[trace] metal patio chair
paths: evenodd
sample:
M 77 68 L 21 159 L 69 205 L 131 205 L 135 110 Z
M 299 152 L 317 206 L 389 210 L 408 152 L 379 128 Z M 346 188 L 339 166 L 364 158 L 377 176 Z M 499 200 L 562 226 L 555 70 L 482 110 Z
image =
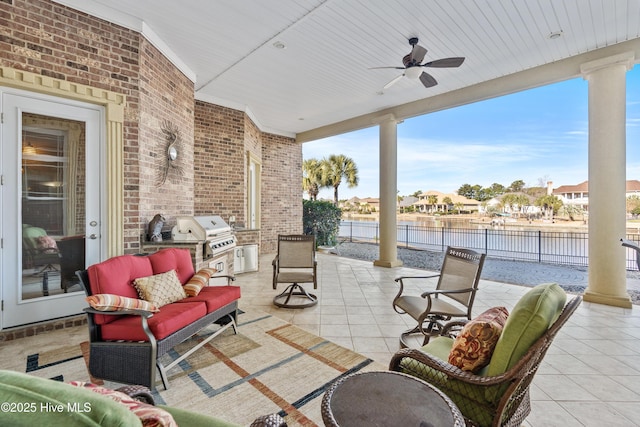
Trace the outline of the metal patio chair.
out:
M 452 247 L 447 247 L 440 274 L 425 276 L 413 276 L 399 277 L 394 280 L 401 286 L 393 302 L 393 307 L 396 312 L 409 315 L 418 323 L 415 327 L 404 332 L 400 338 L 401 347 L 410 347 L 406 339 L 411 335 L 421 333 L 424 337 L 423 345 L 428 343 L 431 336 L 438 335 L 444 322 L 454 318 L 462 318 L 471 319 L 472 308 L 486 254 L 467 249 Z M 420 296 L 414 295 L 403 295 L 406 286 L 410 280 L 421 280 L 439 277 L 436 290 L 423 292 Z
M 317 289 L 317 264 L 315 252 L 315 235 L 278 235 L 278 252 L 272 263 L 273 267 L 273 289 L 277 289 L 278 283 L 291 283 L 287 288 L 273 299 L 274 304 L 279 307 L 288 308 L 305 308 L 317 304 L 317 296 L 306 291 L 299 283 L 313 283 L 314 289 Z

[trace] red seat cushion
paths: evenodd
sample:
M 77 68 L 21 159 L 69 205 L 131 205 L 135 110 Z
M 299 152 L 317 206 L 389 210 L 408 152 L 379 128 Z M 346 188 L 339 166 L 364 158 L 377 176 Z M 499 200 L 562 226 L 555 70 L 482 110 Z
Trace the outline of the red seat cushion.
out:
M 148 321 L 149 327 L 155 338 L 159 340 L 188 325 L 207 314 L 206 304 L 199 302 L 183 303 L 174 303 L 163 306 L 158 313 L 154 314 Z M 101 329 L 103 340 L 147 341 L 149 341 L 141 326 L 141 320 L 139 316 L 111 316 L 118 319 L 102 326 Z
M 153 270 L 153 274 L 158 274 L 167 272 L 171 270 L 175 270 L 182 285 L 184 285 L 195 273 L 190 251 L 188 249 L 174 248 L 165 248 L 148 256 L 150 262 Z
M 230 303 L 239 299 L 241 295 L 240 287 L 236 286 L 205 286 L 197 296 L 189 297 L 177 302 L 178 303 L 205 302 L 207 309 L 207 313 L 210 313 Z
M 92 295 L 101 294 L 112 294 L 135 299 L 139 298 L 137 291 L 133 286 L 133 282 L 136 278 L 150 276 L 153 274 L 152 266 L 148 257 L 144 257 L 129 255 L 123 255 L 114 257 L 100 263 L 92 265 L 87 269 L 89 278 Z M 102 324 L 109 323 L 115 320 L 116 316 L 95 315 L 94 319 L 97 324 Z

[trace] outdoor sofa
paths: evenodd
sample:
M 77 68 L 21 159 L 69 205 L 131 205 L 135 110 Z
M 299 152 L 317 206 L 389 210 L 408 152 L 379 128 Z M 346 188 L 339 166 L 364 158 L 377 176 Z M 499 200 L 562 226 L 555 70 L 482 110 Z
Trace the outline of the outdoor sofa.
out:
M 228 277 L 227 286 L 208 286 L 209 278 L 216 270 L 203 269 L 195 273 L 189 249 L 167 248 L 146 256 L 124 255 L 114 257 L 78 272 L 91 306 L 83 310 L 87 313 L 90 339 L 89 371 L 94 377 L 127 384 L 135 384 L 155 388 L 157 367 L 165 389 L 169 386 L 166 372 L 212 339 L 229 326 L 236 330 L 237 307 L 241 295 L 239 287 L 230 285 L 233 278 Z M 180 357 L 164 367 L 159 359 L 176 345 L 183 342 L 205 327 L 214 323 L 220 324 L 220 328 Z

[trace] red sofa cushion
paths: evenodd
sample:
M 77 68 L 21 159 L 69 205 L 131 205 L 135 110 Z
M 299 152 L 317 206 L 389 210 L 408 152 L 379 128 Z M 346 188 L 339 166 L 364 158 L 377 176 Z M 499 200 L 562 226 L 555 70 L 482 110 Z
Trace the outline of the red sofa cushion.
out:
M 194 322 L 207 314 L 206 304 L 199 302 L 185 303 L 174 303 L 166 305 L 160 308 L 160 311 L 148 319 L 149 328 L 157 340 L 165 338 L 176 331 Z M 101 327 L 102 336 L 102 340 L 149 341 L 143 330 L 141 324 L 141 320 L 139 316 L 111 316 L 117 319 Z
M 87 269 L 89 277 L 90 285 L 92 294 L 113 294 L 135 299 L 139 298 L 137 291 L 133 286 L 133 282 L 136 278 L 149 276 L 153 274 L 152 266 L 148 257 L 135 256 L 131 255 L 124 255 L 114 257 L 100 263 L 92 265 Z M 94 315 L 94 319 L 97 324 L 105 324 L 116 320 L 116 316 L 99 315 Z
M 189 297 L 176 302 L 179 303 L 204 302 L 207 308 L 207 313 L 210 313 L 230 303 L 239 299 L 241 295 L 240 287 L 236 286 L 205 286 L 197 296 Z
M 195 274 L 194 270 L 193 263 L 189 249 L 173 248 L 165 248 L 148 256 L 150 262 L 153 270 L 153 274 L 157 274 L 164 273 L 171 270 L 175 270 L 182 285 L 183 285 Z

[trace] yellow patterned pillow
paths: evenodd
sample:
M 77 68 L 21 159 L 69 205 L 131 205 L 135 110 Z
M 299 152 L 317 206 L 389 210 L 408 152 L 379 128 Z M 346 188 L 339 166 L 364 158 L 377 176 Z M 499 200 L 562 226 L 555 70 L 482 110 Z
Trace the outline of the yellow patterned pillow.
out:
M 188 296 L 197 296 L 202 289 L 203 288 L 208 285 L 209 280 L 217 271 L 216 269 L 208 268 L 202 268 L 186 283 L 182 286 Z
M 153 312 L 158 312 L 159 310 L 157 307 L 147 301 L 110 294 L 96 294 L 85 298 L 92 308 L 101 311 L 119 311 L 128 309 L 137 310 L 143 310 Z
M 175 270 L 171 270 L 167 272 L 146 277 L 140 278 L 134 280 L 134 285 L 139 294 L 140 298 L 153 304 L 158 308 L 176 301 L 186 298 L 186 294 L 183 289 Z
M 494 350 L 508 316 L 508 310 L 504 307 L 494 307 L 484 312 L 467 323 L 454 341 L 448 360 L 449 363 L 456 366 L 465 371 L 470 371 L 476 373 L 490 362 Z

